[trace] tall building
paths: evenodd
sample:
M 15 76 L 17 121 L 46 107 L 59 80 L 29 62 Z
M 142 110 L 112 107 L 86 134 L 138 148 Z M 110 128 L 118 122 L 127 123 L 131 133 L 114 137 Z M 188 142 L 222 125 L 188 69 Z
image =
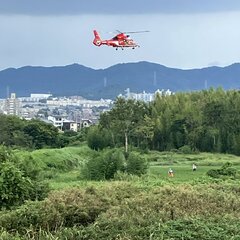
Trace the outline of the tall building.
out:
M 5 101 L 5 111 L 7 115 L 19 115 L 20 113 L 20 103 L 19 99 L 16 98 L 16 93 L 11 93 L 11 95 L 9 99 L 8 97 Z

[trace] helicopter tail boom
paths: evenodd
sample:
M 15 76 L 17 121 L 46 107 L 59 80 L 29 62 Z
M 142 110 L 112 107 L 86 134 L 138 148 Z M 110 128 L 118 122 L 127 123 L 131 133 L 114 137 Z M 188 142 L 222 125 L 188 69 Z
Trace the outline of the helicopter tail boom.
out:
M 97 46 L 101 46 L 102 42 L 102 41 L 99 34 L 95 29 L 93 32 L 95 37 L 93 41 L 93 44 Z

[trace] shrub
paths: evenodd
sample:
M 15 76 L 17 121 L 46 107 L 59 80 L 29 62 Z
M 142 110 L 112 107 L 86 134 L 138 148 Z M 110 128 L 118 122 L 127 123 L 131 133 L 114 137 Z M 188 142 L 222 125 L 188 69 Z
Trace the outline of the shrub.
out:
M 119 170 L 123 170 L 125 159 L 123 154 L 121 150 L 118 150 L 114 149 L 112 150 L 106 150 L 102 152 L 96 153 L 94 157 L 89 160 L 81 170 L 81 174 L 84 179 L 95 180 L 105 180 L 114 178 L 114 174 Z
M 235 178 L 237 174 L 237 169 L 236 169 L 230 166 L 233 166 L 228 162 L 226 163 L 219 169 L 210 169 L 207 173 L 207 175 L 213 178 L 232 177 Z
M 31 181 L 29 178 L 24 177 L 22 172 L 21 172 L 19 168 L 16 167 L 14 163 L 10 162 L 5 162 L 0 165 L 0 170 L 1 174 L 0 177 L 0 203 L 1 207 L 9 208 L 10 207 L 15 205 L 19 205 L 23 203 L 25 199 L 27 199 L 30 197 Z
M 181 147 L 180 146 L 179 150 L 181 153 L 186 154 L 192 154 L 193 152 L 190 146 L 189 145 L 185 145 Z
M 53 192 L 48 198 L 41 202 L 28 202 L 15 210 L 2 212 L 0 214 L 0 226 L 9 231 L 15 230 L 22 234 L 26 233 L 31 228 L 34 232 L 42 230 L 48 231 L 57 231 L 62 227 L 85 226 L 91 223 L 93 223 L 101 212 L 105 212 L 111 205 L 111 199 L 108 199 L 105 194 L 94 189 L 87 190 L 71 189 L 58 192 Z
M 213 178 L 219 178 L 220 177 L 219 173 L 219 169 L 210 169 L 207 173 L 207 175 Z
M 139 176 L 146 173 L 148 168 L 148 163 L 141 155 L 137 153 L 133 153 L 125 154 L 127 161 L 126 161 L 122 150 L 112 149 L 114 150 L 106 150 L 98 153 L 86 163 L 84 167 L 82 168 L 81 173 L 82 178 L 92 180 L 104 180 L 113 179 L 115 174 L 119 171 L 125 172 L 129 174 L 137 175 Z
M 187 240 L 200 239 L 204 240 L 215 239 L 221 240 L 230 239 L 237 240 L 240 236 L 240 220 L 239 222 L 240 211 L 239 186 L 233 191 L 232 186 L 212 184 L 195 186 L 185 185 L 164 186 L 152 189 L 145 189 L 129 184 L 112 182 L 106 186 L 97 188 L 89 187 L 85 190 L 79 189 L 69 189 L 58 192 L 52 192 L 48 198 L 41 202 L 29 202 L 22 206 L 12 211 L 8 211 L 0 212 L 0 226 L 4 229 L 0 234 L 0 240 L 2 235 L 10 238 L 17 232 L 16 236 L 20 235 L 24 239 L 57 239 L 62 240 L 67 239 L 71 240 L 78 239 L 86 240 L 91 239 L 105 240 L 116 239 L 136 239 L 141 240 L 150 239 L 154 240 L 161 239 L 183 239 Z
M 130 174 L 138 175 L 139 176 L 146 173 L 148 168 L 148 164 L 146 160 L 139 154 L 133 152 L 131 153 L 130 153 L 127 159 L 126 172 Z
M 49 190 L 48 185 L 40 181 L 39 172 L 40 174 L 40 169 L 34 165 L 32 158 L 19 159 L 12 153 L 10 149 L 6 149 L 2 146 L 0 149 L 0 156 L 1 160 L 0 165 L 0 208 L 10 208 L 13 206 L 21 205 L 27 200 L 41 200 L 46 197 Z
M 101 150 L 109 146 L 111 146 L 111 137 L 109 133 L 106 129 L 101 130 L 96 126 L 92 127 L 91 127 L 89 131 L 87 136 L 87 140 L 88 146 L 92 149 L 97 150 Z

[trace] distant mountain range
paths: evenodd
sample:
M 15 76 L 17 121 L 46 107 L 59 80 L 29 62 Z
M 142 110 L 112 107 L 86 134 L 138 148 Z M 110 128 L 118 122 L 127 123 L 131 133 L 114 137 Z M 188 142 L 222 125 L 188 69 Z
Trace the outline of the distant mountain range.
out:
M 91 99 L 109 98 L 113 99 L 129 87 L 132 92 L 153 92 L 159 89 L 169 89 L 174 92 L 181 91 L 189 91 L 205 89 L 211 87 L 221 87 L 225 89 L 240 89 L 240 63 L 236 63 L 226 67 L 210 67 L 199 69 L 184 70 L 171 68 L 158 64 L 147 62 L 139 62 L 137 63 L 132 63 L 118 64 L 108 68 L 95 70 L 78 64 L 74 64 L 60 67 L 34 67 L 28 66 L 16 69 L 12 68 L 0 71 L 0 98 L 6 98 L 8 88 L 10 92 L 14 92 L 19 96 L 28 96 L 32 93 L 51 93 L 54 95 L 80 95 L 86 98 Z

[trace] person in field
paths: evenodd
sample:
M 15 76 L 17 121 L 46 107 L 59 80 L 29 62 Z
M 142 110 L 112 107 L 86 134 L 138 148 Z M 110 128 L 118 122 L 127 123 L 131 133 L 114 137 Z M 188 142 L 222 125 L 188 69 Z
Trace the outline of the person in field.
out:
M 170 177 L 174 177 L 174 173 L 172 169 L 170 168 L 168 172 L 168 176 Z
M 192 168 L 193 171 L 196 171 L 197 170 L 197 166 L 193 163 Z

